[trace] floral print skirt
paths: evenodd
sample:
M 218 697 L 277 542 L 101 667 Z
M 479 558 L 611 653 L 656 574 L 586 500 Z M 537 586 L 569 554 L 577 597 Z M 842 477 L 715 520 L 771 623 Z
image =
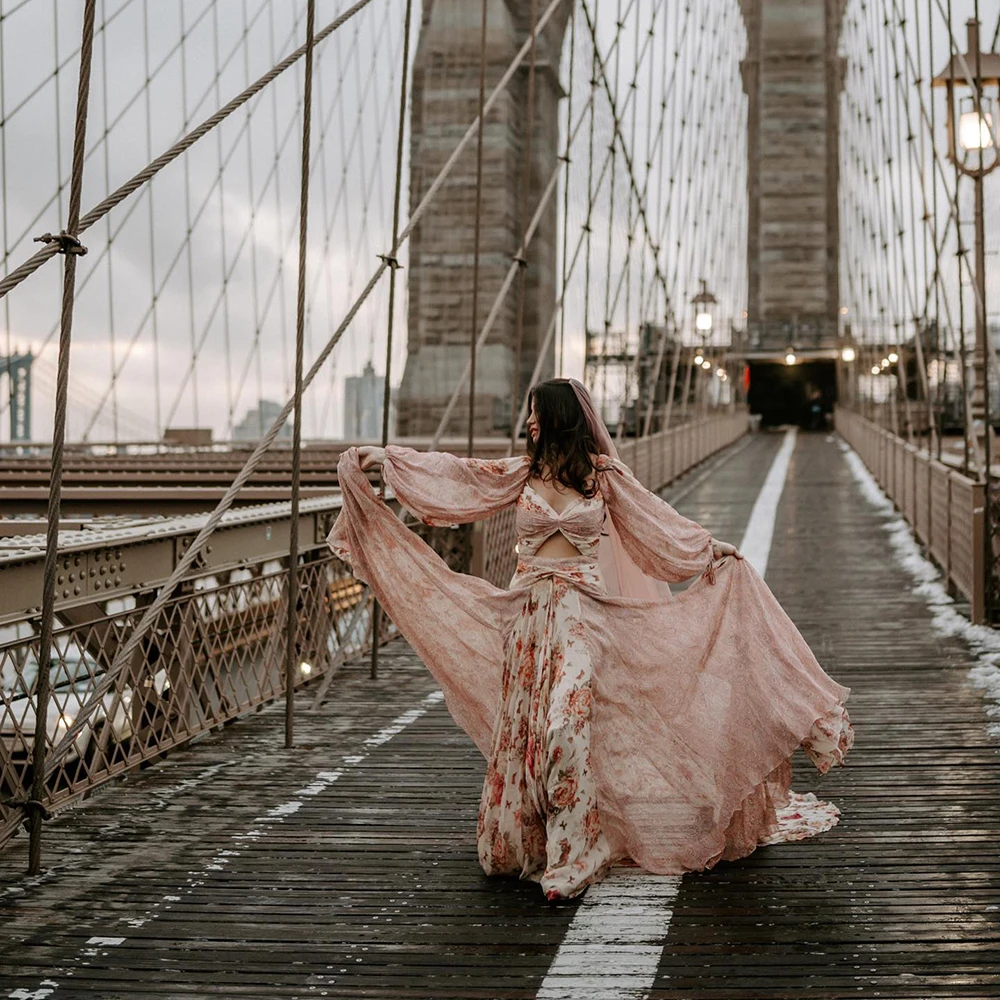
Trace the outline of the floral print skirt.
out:
M 592 661 L 581 614 L 578 585 L 604 588 L 597 561 L 581 558 L 524 557 L 520 560 L 511 587 L 529 587 L 513 628 L 505 634 L 502 697 L 479 808 L 478 847 L 480 861 L 487 874 L 516 875 L 538 881 L 549 899 L 573 896 L 603 876 L 613 858 L 602 831 L 590 750 Z

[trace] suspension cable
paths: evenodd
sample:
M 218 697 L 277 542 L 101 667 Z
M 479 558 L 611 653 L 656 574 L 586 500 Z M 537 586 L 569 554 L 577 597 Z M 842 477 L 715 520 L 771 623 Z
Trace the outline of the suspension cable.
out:
M 60 654 L 53 640 L 64 447 L 77 256 L 86 251 L 78 241 L 82 193 L 83 167 L 91 76 L 96 0 L 85 0 L 83 19 L 70 191 L 65 234 L 53 240 L 57 252 L 63 251 L 64 263 L 58 367 L 51 459 L 51 475 L 48 501 L 41 620 L 35 702 L 35 728 L 32 749 L 32 771 L 31 798 L 25 805 L 29 818 L 29 874 L 38 874 L 41 862 L 41 838 L 47 770 L 46 759 L 51 664 L 54 657 L 59 662 Z

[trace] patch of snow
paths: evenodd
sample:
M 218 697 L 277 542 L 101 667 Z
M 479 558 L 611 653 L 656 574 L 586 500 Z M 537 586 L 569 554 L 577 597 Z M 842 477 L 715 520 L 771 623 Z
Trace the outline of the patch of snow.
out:
M 956 609 L 954 599 L 948 594 L 941 572 L 935 564 L 925 557 L 908 524 L 895 508 L 856 452 L 842 439 L 838 439 L 838 444 L 851 471 L 864 496 L 875 509 L 886 514 L 884 526 L 897 562 L 915 579 L 912 592 L 924 598 L 931 613 L 931 627 L 939 636 L 964 639 L 977 661 L 966 673 L 970 682 L 982 691 L 987 701 L 986 714 L 991 720 L 1000 716 L 1000 631 L 973 623 Z M 1000 723 L 988 725 L 987 732 L 992 737 L 1000 737 Z

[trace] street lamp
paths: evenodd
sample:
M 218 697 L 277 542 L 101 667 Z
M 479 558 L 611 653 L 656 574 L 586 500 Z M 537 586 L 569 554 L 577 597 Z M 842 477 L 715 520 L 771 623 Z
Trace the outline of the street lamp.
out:
M 973 416 L 983 418 L 989 447 L 989 405 L 985 363 L 987 355 L 984 212 L 983 205 L 983 179 L 1000 165 L 997 153 L 997 108 L 1000 95 L 1000 54 L 980 52 L 978 19 L 967 20 L 967 53 L 953 55 L 944 70 L 932 80 L 932 87 L 946 87 L 948 154 L 959 172 L 973 179 L 975 187 L 975 239 L 976 329 L 974 359 Z M 960 103 L 956 108 L 956 97 Z
M 714 311 L 717 304 L 717 299 L 707 288 L 707 280 L 699 279 L 701 287 L 699 293 L 692 297 L 691 302 L 695 309 L 695 327 L 703 343 L 711 335 L 714 325 Z
M 695 311 L 695 330 L 700 341 L 700 346 L 695 356 L 694 361 L 695 366 L 707 371 L 712 368 L 712 362 L 707 358 L 705 349 L 706 341 L 710 343 L 714 324 L 714 308 L 717 303 L 715 296 L 708 291 L 706 279 L 699 279 L 700 291 L 690 299 Z M 696 383 L 695 396 L 697 405 L 699 388 Z M 703 402 L 706 402 L 703 388 L 701 394 Z

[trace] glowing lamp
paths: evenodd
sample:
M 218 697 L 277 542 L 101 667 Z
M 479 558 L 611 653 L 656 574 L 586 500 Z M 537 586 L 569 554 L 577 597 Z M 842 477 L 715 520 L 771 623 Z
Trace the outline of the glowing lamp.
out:
M 973 105 L 972 110 L 963 110 L 959 116 L 958 133 L 958 143 L 966 152 L 990 149 L 995 146 L 994 137 L 995 128 L 994 115 L 990 112 L 984 110 L 981 116 L 974 108 L 974 100 L 970 98 L 963 98 L 962 103 L 963 108 Z M 989 103 L 986 98 L 981 102 L 985 107 Z
M 695 328 L 703 339 L 712 332 L 714 324 L 714 309 L 717 304 L 717 298 L 707 289 L 707 283 L 705 279 L 700 279 L 700 292 L 692 297 L 691 303 L 694 307 L 695 317 Z
M 979 21 L 973 18 L 967 21 L 967 50 L 964 55 L 954 54 L 944 68 L 932 81 L 932 86 L 946 89 L 946 116 L 948 136 L 948 154 L 963 173 L 981 177 L 996 167 L 997 129 L 997 98 L 1000 93 L 1000 54 L 980 50 Z M 969 153 L 980 153 L 992 149 L 994 153 L 989 162 L 964 162 Z

